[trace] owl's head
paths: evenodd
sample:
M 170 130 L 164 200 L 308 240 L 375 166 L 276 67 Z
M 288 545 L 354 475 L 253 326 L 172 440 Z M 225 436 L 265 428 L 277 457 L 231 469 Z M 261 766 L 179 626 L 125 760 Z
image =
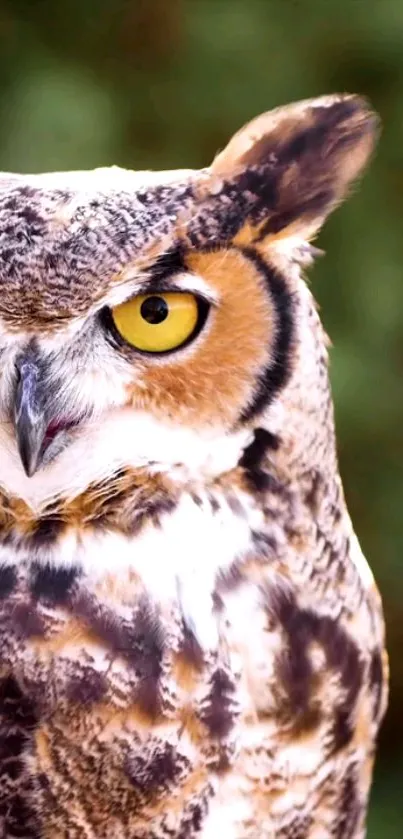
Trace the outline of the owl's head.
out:
M 369 157 L 377 131 L 377 120 L 361 98 L 343 95 L 302 102 L 264 114 L 241 130 L 206 170 L 164 173 L 133 173 L 114 168 L 90 172 L 0 177 L 0 454 L 2 465 L 0 481 L 13 491 L 30 496 L 28 486 L 73 493 L 125 466 L 168 469 L 180 466 L 195 474 L 216 474 L 234 466 L 256 426 L 288 423 L 284 406 L 293 403 L 294 411 L 312 410 L 312 396 L 322 374 L 319 368 L 325 342 L 299 268 L 310 261 L 314 250 L 309 243 L 330 211 L 339 203 Z

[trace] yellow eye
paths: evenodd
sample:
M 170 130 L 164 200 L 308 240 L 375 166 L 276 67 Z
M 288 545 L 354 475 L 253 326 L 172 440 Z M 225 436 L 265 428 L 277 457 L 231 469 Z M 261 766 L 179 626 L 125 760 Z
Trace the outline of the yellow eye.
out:
M 169 292 L 165 293 L 146 295 L 140 295 L 112 309 L 112 316 L 115 326 L 122 338 L 138 350 L 146 352 L 165 352 L 179 347 L 190 337 L 197 327 L 199 311 L 197 300 L 191 293 Z

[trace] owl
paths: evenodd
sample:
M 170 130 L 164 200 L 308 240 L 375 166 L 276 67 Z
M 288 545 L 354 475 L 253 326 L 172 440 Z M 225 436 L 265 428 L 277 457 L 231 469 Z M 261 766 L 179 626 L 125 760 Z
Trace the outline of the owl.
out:
M 349 519 L 338 469 L 328 371 L 328 342 L 303 273 L 318 251 L 310 242 L 366 164 L 377 137 L 378 121 L 364 100 L 352 95 L 334 95 L 294 104 L 263 114 L 237 133 L 208 169 L 157 173 L 109 169 L 36 175 L 1 174 L 0 189 L 0 838 L 14 839 L 362 839 L 377 735 L 386 705 L 387 669 L 381 601 Z

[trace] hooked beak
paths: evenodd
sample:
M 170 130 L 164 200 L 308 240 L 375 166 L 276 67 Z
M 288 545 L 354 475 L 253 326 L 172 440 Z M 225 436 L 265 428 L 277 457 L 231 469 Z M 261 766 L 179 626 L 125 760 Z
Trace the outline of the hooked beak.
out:
M 14 406 L 14 424 L 19 452 L 22 464 L 27 476 L 31 477 L 41 465 L 45 449 L 45 439 L 48 424 L 45 415 L 45 396 L 39 360 L 34 350 L 29 350 L 21 361 L 19 367 L 19 379 L 15 393 Z
M 46 362 L 34 346 L 30 346 L 18 364 L 19 377 L 15 392 L 13 417 L 18 449 L 23 467 L 28 477 L 32 477 L 41 466 L 61 450 L 70 439 L 67 433 L 71 431 L 83 421 L 84 416 L 76 417 L 62 416 L 56 409 L 58 400 L 54 385 L 49 383 L 49 378 L 46 374 Z M 56 439 L 60 440 L 56 447 L 53 444 Z

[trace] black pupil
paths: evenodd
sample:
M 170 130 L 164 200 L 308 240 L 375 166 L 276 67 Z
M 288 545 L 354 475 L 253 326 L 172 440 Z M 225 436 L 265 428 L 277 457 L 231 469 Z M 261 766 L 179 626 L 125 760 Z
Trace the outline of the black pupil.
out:
M 156 296 L 150 296 L 145 299 L 142 304 L 140 310 L 141 315 L 144 320 L 151 324 L 158 324 L 162 322 L 167 318 L 169 311 L 167 303 L 162 297 Z

